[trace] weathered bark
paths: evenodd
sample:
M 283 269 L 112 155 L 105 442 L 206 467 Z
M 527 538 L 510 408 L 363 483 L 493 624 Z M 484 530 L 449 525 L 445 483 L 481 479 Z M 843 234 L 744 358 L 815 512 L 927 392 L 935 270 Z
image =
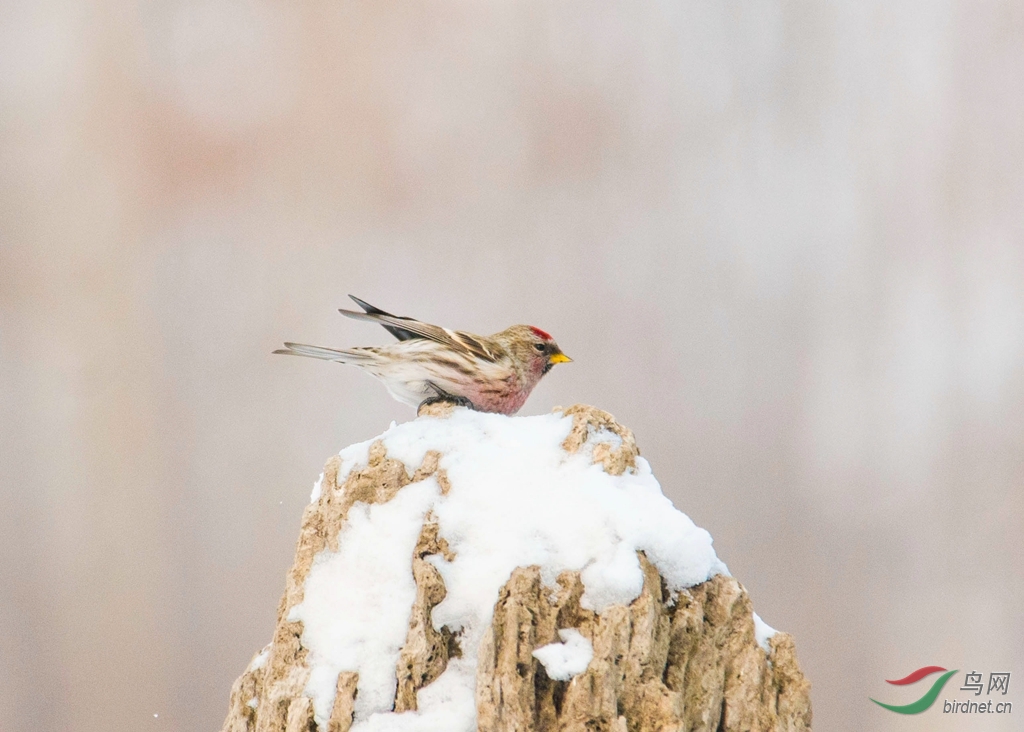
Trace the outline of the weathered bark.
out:
M 354 704 L 357 688 L 358 674 L 354 672 L 340 672 L 336 686 L 336 695 L 328 725 L 328 732 L 349 732 L 353 722 Z
M 641 595 L 627 607 L 613 606 L 598 615 L 579 606 L 582 586 L 578 572 L 564 572 L 558 579 L 560 590 L 552 600 L 541 585 L 539 567 L 517 568 L 499 595 L 490 632 L 483 641 L 477 671 L 478 732 L 719 732 L 810 731 L 809 685 L 797 666 L 791 637 L 781 632 L 772 638 L 768 654 L 756 643 L 750 601 L 744 589 L 732 577 L 720 576 L 670 597 L 655 567 L 640 554 L 645 581 Z M 566 683 L 549 679 L 531 651 L 556 640 L 558 628 L 576 628 L 593 644 L 594 656 L 586 671 Z
M 438 524 L 428 515 L 420 535 L 412 560 L 413 574 L 417 589 L 416 597 L 411 613 L 408 634 L 400 655 L 396 673 L 398 683 L 394 711 L 401 712 L 417 709 L 417 691 L 435 680 L 446 668 L 450 655 L 456 652 L 455 638 L 448 628 L 444 627 L 439 631 L 432 626 L 431 610 L 446 597 L 446 590 L 439 571 L 424 558 L 430 555 L 440 554 L 450 561 L 453 557 L 444 539 L 438 537 Z
M 578 572 L 562 572 L 554 589 L 543 586 L 539 567 L 516 568 L 496 599 L 492 623 L 479 650 L 476 693 L 479 732 L 802 732 L 811 728 L 809 685 L 799 670 L 791 637 L 781 632 L 772 638 L 768 654 L 755 641 L 751 604 L 745 590 L 731 577 L 719 576 L 670 596 L 655 566 L 639 554 L 644 577 L 642 593 L 628 606 L 613 606 L 598 614 L 580 606 L 584 588 Z M 339 533 L 354 503 L 386 503 L 408 484 L 433 476 L 444 494 L 451 489 L 436 452 L 429 452 L 412 476 L 400 461 L 388 458 L 382 442 L 372 444 L 367 465 L 338 484 L 339 457 L 331 458 L 325 468 L 319 499 L 305 509 L 293 567 L 288 574 L 273 639 L 234 684 L 223 732 L 312 732 L 317 729 L 312 703 L 304 691 L 309 678 L 308 651 L 301 645 L 302 623 L 288 620 L 291 609 L 302 602 L 305 582 L 315 556 L 326 548 L 336 552 Z M 446 628 L 434 629 L 431 610 L 446 597 L 446 587 L 430 556 L 454 557 L 429 513 L 410 561 L 417 590 L 405 642 L 397 663 L 394 712 L 416 710 L 418 690 L 434 682 L 445 670 L 450 658 L 461 655 L 459 640 Z M 592 461 L 614 476 L 634 468 L 638 452 L 632 433 L 603 411 L 579 404 L 562 411 L 573 418 L 573 428 L 561 447 L 570 454 L 586 448 Z M 539 647 L 558 640 L 558 629 L 576 628 L 593 644 L 594 656 L 587 670 L 568 681 L 552 681 L 532 654 Z M 339 675 L 327 732 L 348 732 L 352 725 L 358 675 L 347 670 Z M 441 403 L 422 410 L 433 417 L 444 418 L 452 410 Z M 608 439 L 590 440 L 598 431 Z
M 291 709 L 292 700 L 305 697 L 304 690 L 310 676 L 306 658 L 308 651 L 301 646 L 302 622 L 288 620 L 290 609 L 302 602 L 305 582 L 315 556 L 324 549 L 337 550 L 337 540 L 350 508 L 357 502 L 373 504 L 388 502 L 406 485 L 433 475 L 444 492 L 449 484 L 443 470 L 438 468 L 439 454 L 428 452 L 420 468 L 411 477 L 402 462 L 387 457 L 383 443 L 379 441 L 370 446 L 367 467 L 351 472 L 342 486 L 338 485 L 339 457 L 334 455 L 325 465 L 320 498 L 305 509 L 293 565 L 286 578 L 286 588 L 278 609 L 277 626 L 265 660 L 251 665 L 236 682 L 232 690 L 229 712 L 222 728 L 223 732 L 293 732 L 288 726 L 300 713 Z M 347 732 L 351 724 L 356 685 L 353 673 L 349 679 L 338 679 L 339 694 L 336 698 L 329 725 L 332 732 Z M 420 588 L 417 599 L 436 596 L 437 590 L 427 591 Z

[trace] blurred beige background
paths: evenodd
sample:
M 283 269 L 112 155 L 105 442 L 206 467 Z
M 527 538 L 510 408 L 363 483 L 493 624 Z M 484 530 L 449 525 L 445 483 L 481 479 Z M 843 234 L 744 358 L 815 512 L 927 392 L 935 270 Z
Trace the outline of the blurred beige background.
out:
M 134 3 L 7 0 L 0 7 L 0 727 L 4 732 L 219 729 L 232 681 L 269 637 L 305 501 L 327 456 L 413 415 L 365 375 L 339 366 L 270 356 L 285 338 L 336 346 L 386 342 L 385 332 L 337 316 L 349 291 L 395 312 L 482 333 L 525 321 L 552 331 L 575 362 L 552 372 L 523 413 L 584 401 L 604 407 L 633 429 L 669 496 L 705 528 L 767 622 L 793 633 L 813 690 L 816 730 L 1011 730 L 1024 713 L 1024 11 L 1020 2 L 495 2 L 245 1 Z M 1011 673 L 1012 718 L 899 717 L 870 704 L 868 695 L 901 704 L 917 696 L 882 682 L 926 664 Z

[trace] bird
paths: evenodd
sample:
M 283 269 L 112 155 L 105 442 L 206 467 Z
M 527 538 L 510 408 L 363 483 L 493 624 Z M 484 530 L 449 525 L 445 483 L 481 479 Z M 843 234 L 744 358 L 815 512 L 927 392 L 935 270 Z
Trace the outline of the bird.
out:
M 417 408 L 437 402 L 448 402 L 477 411 L 513 415 L 522 407 L 536 385 L 555 365 L 572 361 L 560 348 L 549 333 L 535 326 L 515 325 L 486 337 L 452 330 L 383 311 L 354 296 L 348 295 L 364 312 L 338 309 L 347 317 L 379 324 L 397 339 L 397 343 L 375 347 L 356 347 L 343 350 L 290 342 L 272 353 L 308 357 L 356 366 L 381 381 L 390 394 L 398 401 Z

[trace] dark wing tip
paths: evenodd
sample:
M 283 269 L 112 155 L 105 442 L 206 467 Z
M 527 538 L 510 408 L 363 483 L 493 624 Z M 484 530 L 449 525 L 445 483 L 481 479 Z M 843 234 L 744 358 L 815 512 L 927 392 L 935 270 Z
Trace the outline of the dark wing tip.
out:
M 387 315 L 389 314 L 382 310 L 353 295 L 349 294 L 348 297 L 352 300 L 367 313 Z
M 398 324 L 401 321 L 416 323 L 412 319 L 396 316 L 373 306 L 352 295 L 348 296 L 367 312 L 358 312 L 339 308 L 339 312 L 343 315 L 355 319 L 375 322 L 379 324 L 400 341 L 424 337 L 415 331 L 405 328 Z

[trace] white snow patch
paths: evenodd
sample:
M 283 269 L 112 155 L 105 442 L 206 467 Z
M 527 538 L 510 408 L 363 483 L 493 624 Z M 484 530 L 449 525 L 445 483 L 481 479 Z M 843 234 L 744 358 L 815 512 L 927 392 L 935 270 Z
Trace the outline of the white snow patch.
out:
M 365 467 L 368 461 L 369 448 L 375 440 L 370 440 L 354 444 L 342 450 L 339 454 L 341 461 L 337 475 L 337 485 L 342 486 L 350 473 L 357 468 Z M 310 498 L 310 503 L 318 501 L 322 494 L 322 487 L 325 473 L 321 473 L 313 488 Z M 394 421 L 389 431 L 394 428 Z
M 582 448 L 581 452 L 592 460 L 594 449 L 598 444 L 607 444 L 612 452 L 622 446 L 623 441 L 620 436 L 606 429 L 597 429 L 592 426 L 588 426 L 588 435 L 587 440 Z
M 310 499 L 310 503 L 318 501 L 321 495 L 322 488 L 322 484 L 324 477 L 324 473 L 321 473 L 319 478 L 314 485 L 311 494 Z
M 369 449 L 375 440 L 368 440 L 361 443 L 357 443 L 347 447 L 340 451 L 341 464 L 339 467 L 337 475 L 337 486 L 343 486 L 347 478 L 352 471 L 358 468 L 362 468 L 367 465 L 369 457 Z
M 553 680 L 566 681 L 586 670 L 593 657 L 593 647 L 590 641 L 586 638 L 576 629 L 560 629 L 558 633 L 563 642 L 546 645 L 533 651 L 533 656 L 542 663 L 548 676 Z
M 753 613 L 753 618 L 755 630 L 755 638 L 758 644 L 763 648 L 766 653 L 770 653 L 770 648 L 769 641 L 778 631 L 767 624 L 755 613 Z
M 560 414 L 517 418 L 458 409 L 447 419 L 424 417 L 390 428 L 382 436 L 389 457 L 403 461 L 412 474 L 429 450 L 438 450 L 452 489 L 443 497 L 433 478 L 404 487 L 387 505 L 354 505 L 342 530 L 337 554 L 326 551 L 317 557 L 305 585 L 304 602 L 292 609 L 289 618 L 304 621 L 303 645 L 310 649 L 311 676 L 305 692 L 313 698 L 317 723 L 325 725 L 334 701 L 337 674 L 342 670 L 360 673 L 353 732 L 402 732 L 423 731 L 470 732 L 475 730 L 474 690 L 478 647 L 489 624 L 499 590 L 516 567 L 539 565 L 545 585 L 553 588 L 559 572 L 579 570 L 585 587 L 582 604 L 600 613 L 611 604 L 632 602 L 641 592 L 643 579 L 636 553 L 644 550 L 673 593 L 728 570 L 715 554 L 709 533 L 697 527 L 664 496 L 646 461 L 639 457 L 636 470 L 614 477 L 589 461 L 593 443 L 572 457 L 560 449 L 573 420 Z M 455 558 L 431 557 L 446 584 L 447 596 L 432 612 L 434 627 L 461 631 L 462 658 L 452 660 L 441 677 L 418 693 L 418 712 L 389 713 L 395 690 L 395 664 L 405 639 L 415 591 L 410 559 L 426 512 L 432 511 Z M 344 449 L 339 482 L 355 467 L 366 463 L 370 441 Z M 612 433 L 595 431 L 590 441 L 620 444 Z M 560 647 L 577 662 L 582 658 L 568 640 Z
M 475 679 L 475 662 L 469 663 L 464 659 L 455 658 L 450 661 L 445 672 L 430 685 L 420 690 L 417 695 L 418 711 L 400 713 L 375 713 L 363 722 L 357 722 L 352 728 L 352 732 L 476 732 L 475 684 L 467 684 L 466 679 Z
M 287 618 L 304 622 L 303 645 L 311 650 L 311 674 L 305 691 L 313 699 L 317 721 L 325 726 L 333 703 L 339 671 L 358 670 L 359 678 L 355 709 L 358 719 L 391 708 L 396 686 L 395 670 L 401 646 L 405 640 L 410 612 L 416 592 L 410 561 L 426 512 L 439 493 L 437 482 L 432 478 L 405 487 L 388 503 L 372 505 L 357 503 L 351 508 L 339 538 L 339 552 L 323 551 L 316 557 L 306 582 L 303 602 L 292 608 Z
M 255 671 L 265 666 L 270 654 L 270 646 L 268 645 L 250 661 L 247 671 Z

